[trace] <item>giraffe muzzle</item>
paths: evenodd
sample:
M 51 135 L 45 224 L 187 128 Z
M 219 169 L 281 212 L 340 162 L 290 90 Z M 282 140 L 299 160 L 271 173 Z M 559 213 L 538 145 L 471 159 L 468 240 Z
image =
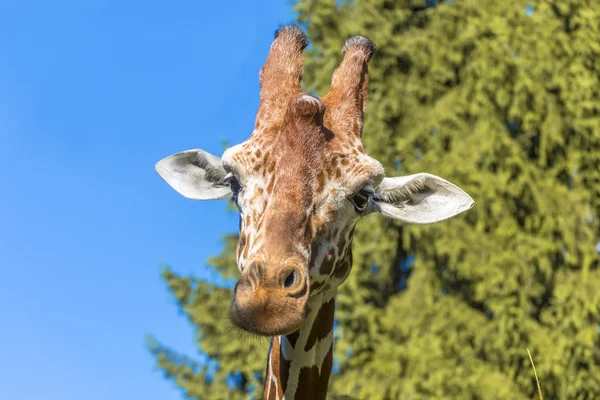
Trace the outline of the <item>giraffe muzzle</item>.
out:
M 229 310 L 230 320 L 237 326 L 247 331 L 258 335 L 271 336 L 292 333 L 299 328 L 304 318 L 309 292 L 309 286 L 308 276 L 301 267 L 293 265 L 269 269 L 269 267 L 259 262 L 251 262 L 248 267 L 244 270 L 236 287 L 234 297 Z

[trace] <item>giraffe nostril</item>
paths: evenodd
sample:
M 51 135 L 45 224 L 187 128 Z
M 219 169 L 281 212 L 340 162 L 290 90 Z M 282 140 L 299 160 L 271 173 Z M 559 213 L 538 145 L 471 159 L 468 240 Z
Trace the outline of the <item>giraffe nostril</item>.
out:
M 305 292 L 307 285 L 302 271 L 299 267 L 293 266 L 289 267 L 282 272 L 280 276 L 280 284 L 282 288 L 286 291 L 288 296 L 295 297 L 301 296 Z

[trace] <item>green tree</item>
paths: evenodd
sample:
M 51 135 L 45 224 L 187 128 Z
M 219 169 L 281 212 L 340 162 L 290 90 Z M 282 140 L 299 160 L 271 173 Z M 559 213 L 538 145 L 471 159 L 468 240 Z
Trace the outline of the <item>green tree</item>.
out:
M 463 216 L 431 226 L 406 226 L 378 217 L 368 217 L 357 227 L 353 272 L 338 294 L 336 359 L 340 366 L 330 383 L 330 393 L 362 399 L 534 399 L 537 393 L 526 349 L 532 351 L 546 399 L 591 399 L 600 397 L 600 263 L 598 253 L 600 206 L 600 9 L 594 0 L 540 0 L 530 3 L 520 0 L 394 0 L 350 1 L 300 0 L 295 4 L 299 22 L 306 26 L 313 45 L 307 52 L 305 83 L 308 92 L 326 93 L 345 38 L 358 34 L 370 37 L 379 47 L 370 65 L 370 89 L 363 141 L 368 152 L 382 161 L 388 171 L 403 174 L 425 171 L 451 179 L 475 199 L 475 207 Z M 233 340 L 225 315 L 232 292 L 193 279 L 176 276 L 167 268 L 163 277 L 196 328 L 199 348 L 220 365 L 216 373 L 207 380 L 207 372 L 152 341 L 159 367 L 193 398 L 245 398 L 250 387 L 261 385 L 268 342 Z M 226 237 L 223 253 L 209 262 L 227 277 L 235 275 L 234 249 L 237 236 Z M 236 390 L 228 390 L 226 380 L 231 373 L 240 373 Z

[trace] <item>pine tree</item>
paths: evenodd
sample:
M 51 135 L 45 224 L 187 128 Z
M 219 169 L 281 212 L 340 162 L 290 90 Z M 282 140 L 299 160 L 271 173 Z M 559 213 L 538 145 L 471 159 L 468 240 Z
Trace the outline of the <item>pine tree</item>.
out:
M 533 399 L 537 392 L 526 348 L 532 350 L 545 399 L 590 399 L 600 397 L 600 224 L 600 9 L 594 0 L 483 1 L 479 0 L 391 0 L 353 1 L 299 0 L 295 7 L 313 45 L 306 53 L 305 90 L 323 95 L 327 90 L 345 38 L 352 35 L 366 35 L 379 46 L 371 63 L 369 96 L 363 141 L 368 152 L 383 162 L 389 175 L 428 172 L 447 178 L 468 192 L 475 199 L 475 207 L 464 215 L 442 223 L 424 226 L 404 225 L 379 217 L 368 217 L 356 228 L 353 272 L 340 289 L 337 312 L 336 371 L 329 386 L 331 394 L 363 399 Z M 190 398 L 245 398 L 252 387 L 261 386 L 268 343 L 236 339 L 225 318 L 232 291 L 190 278 L 181 278 L 167 269 L 163 276 L 188 317 L 196 325 L 199 348 L 219 365 L 215 372 L 208 373 L 210 365 L 199 367 L 153 341 L 151 345 L 160 366 Z M 237 235 L 227 236 L 222 254 L 209 262 L 227 277 L 236 276 L 234 249 Z

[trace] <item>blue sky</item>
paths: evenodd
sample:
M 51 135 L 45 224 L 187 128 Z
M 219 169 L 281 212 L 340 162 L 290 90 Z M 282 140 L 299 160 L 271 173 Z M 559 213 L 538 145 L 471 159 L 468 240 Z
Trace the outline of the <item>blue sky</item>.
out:
M 0 296 L 2 360 L 0 364 L 0 399 L 114 400 L 127 399 L 162 400 L 179 399 L 181 394 L 154 369 L 154 360 L 145 348 L 144 334 L 150 333 L 169 346 L 195 356 L 192 329 L 177 311 L 160 278 L 160 264 L 167 263 L 180 273 L 209 277 L 204 260 L 219 251 L 221 234 L 236 230 L 236 217 L 225 213 L 225 202 L 195 202 L 183 198 L 165 184 L 153 170 L 154 163 L 166 155 L 197 146 L 220 155 L 222 137 L 233 143 L 244 140 L 251 132 L 258 103 L 258 71 L 267 54 L 274 30 L 294 17 L 287 1 L 247 1 L 209 2 L 187 0 L 167 2 L 101 0 L 65 1 L 0 0 L 0 167 L 3 172 L 0 201 Z

